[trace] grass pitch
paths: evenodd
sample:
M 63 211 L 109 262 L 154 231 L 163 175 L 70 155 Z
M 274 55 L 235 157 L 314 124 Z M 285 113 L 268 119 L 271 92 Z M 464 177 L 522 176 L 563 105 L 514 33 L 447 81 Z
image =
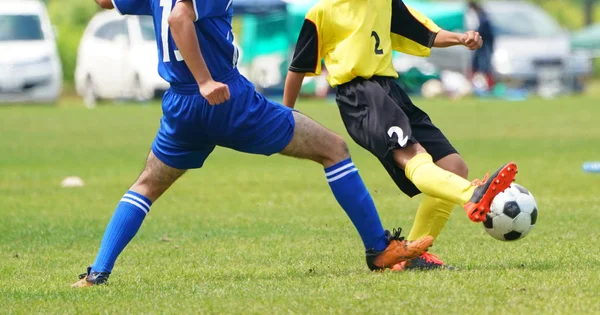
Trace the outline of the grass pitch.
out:
M 139 173 L 159 123 L 160 107 L 156 106 L 104 106 L 90 111 L 77 105 L 56 107 L 0 107 L 0 313 L 387 313 L 410 314 L 499 314 L 600 313 L 600 174 L 584 174 L 580 167 L 585 160 L 600 160 L 600 99 L 584 97 L 550 101 L 532 100 L 526 102 L 417 100 L 455 145 L 469 164 L 473 179 L 511 159 L 519 163 L 518 182 L 531 190 L 539 203 L 539 223 L 524 240 L 507 244 L 491 238 L 458 207 L 432 250 L 459 271 L 372 274 L 367 270 L 359 237 L 330 193 L 320 165 L 278 156 L 268 158 L 245 155 L 225 149 L 217 149 L 207 161 L 203 169 L 189 172 L 161 199 L 155 203 L 140 232 L 118 260 L 108 286 L 82 290 L 70 289 L 70 284 L 93 261 L 105 227 L 119 199 Z M 317 101 L 303 101 L 298 108 L 348 139 L 352 156 L 374 198 L 386 228 L 402 226 L 408 234 L 420 198 L 409 199 L 400 193 L 376 160 L 349 140 L 334 104 Z M 60 188 L 61 179 L 73 175 L 83 177 L 87 186 L 80 188 Z

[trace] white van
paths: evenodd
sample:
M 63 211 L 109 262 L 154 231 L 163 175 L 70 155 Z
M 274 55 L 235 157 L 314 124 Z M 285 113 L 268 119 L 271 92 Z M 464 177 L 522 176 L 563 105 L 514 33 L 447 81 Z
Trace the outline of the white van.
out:
M 0 0 L 0 102 L 54 102 L 59 98 L 62 88 L 62 68 L 52 27 L 44 4 L 36 0 Z

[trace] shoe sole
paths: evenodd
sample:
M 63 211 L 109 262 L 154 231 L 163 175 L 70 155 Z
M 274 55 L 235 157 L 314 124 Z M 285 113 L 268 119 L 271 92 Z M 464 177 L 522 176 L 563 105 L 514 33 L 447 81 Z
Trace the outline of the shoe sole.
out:
M 515 177 L 518 172 L 516 164 L 511 162 L 505 165 L 496 172 L 484 185 L 487 185 L 485 192 L 478 202 L 470 202 L 465 205 L 465 209 L 470 219 L 475 222 L 485 222 L 487 213 L 490 211 L 490 207 L 493 200 L 498 194 L 509 188 Z

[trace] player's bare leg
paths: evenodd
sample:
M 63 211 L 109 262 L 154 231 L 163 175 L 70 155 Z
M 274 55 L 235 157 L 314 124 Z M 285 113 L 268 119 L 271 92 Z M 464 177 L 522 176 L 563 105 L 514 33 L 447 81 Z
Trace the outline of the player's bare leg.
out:
M 151 204 L 157 200 L 179 177 L 184 174 L 185 170 L 176 169 L 168 166 L 159 160 L 151 150 L 148 156 L 144 169 L 139 177 L 122 199 L 107 228 L 95 263 L 87 269 L 86 273 L 80 275 L 80 280 L 71 286 L 76 287 L 85 287 L 103 283 L 107 281 L 115 261 L 120 253 L 137 232 L 146 214 L 150 209 Z M 120 236 L 119 241 L 115 242 L 116 235 Z
M 405 171 L 406 176 L 424 193 L 429 196 L 446 200 L 462 206 L 471 220 L 477 222 L 483 222 L 490 207 L 492 201 L 495 196 L 509 187 L 517 172 L 517 166 L 511 162 L 501 167 L 491 176 L 486 175 L 483 180 L 470 182 L 454 173 L 446 171 L 435 165 L 426 151 L 420 144 L 409 143 L 406 147 L 392 151 L 396 164 Z
M 156 157 L 151 150 L 146 161 L 145 167 L 136 182 L 131 186 L 130 190 L 145 196 L 153 202 L 154 202 L 179 178 L 186 172 L 186 170 L 176 169 L 165 164 Z
M 295 123 L 295 128 L 292 140 L 288 145 L 280 154 L 298 158 L 311 160 L 323 165 L 326 168 L 336 164 L 350 157 L 346 143 L 342 137 L 332 132 L 318 123 L 304 115 L 298 112 L 293 112 Z
M 302 114 L 294 111 L 295 128 L 292 140 L 280 154 L 294 157 L 312 160 L 323 165 L 331 188 L 338 202 L 346 212 L 361 235 L 367 251 L 367 264 L 371 270 L 380 270 L 392 267 L 398 263 L 418 257 L 431 246 L 433 238 L 428 236 L 412 241 L 407 241 L 400 237 L 400 228 L 392 233 L 386 231 L 383 236 L 384 240 L 383 246 L 378 249 L 370 245 L 370 239 L 378 239 L 376 234 L 384 232 L 371 197 L 359 176 L 357 170 L 351 162 L 350 157 L 345 141 L 339 136 Z

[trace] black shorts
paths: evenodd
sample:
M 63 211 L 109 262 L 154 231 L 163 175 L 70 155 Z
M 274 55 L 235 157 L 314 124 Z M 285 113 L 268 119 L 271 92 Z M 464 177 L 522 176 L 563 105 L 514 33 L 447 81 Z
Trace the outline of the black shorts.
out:
M 349 134 L 356 143 L 369 151 L 378 158 L 399 188 L 406 194 L 411 197 L 420 193 L 416 186 L 405 176 L 405 172 L 397 167 L 393 158 L 392 150 L 405 147 L 409 143 L 420 143 L 436 161 L 444 157 L 457 152 L 444 135 L 432 122 L 426 113 L 414 105 L 406 93 L 390 77 L 374 77 L 369 80 L 358 78 L 337 87 L 336 101 L 339 107 L 342 119 Z

